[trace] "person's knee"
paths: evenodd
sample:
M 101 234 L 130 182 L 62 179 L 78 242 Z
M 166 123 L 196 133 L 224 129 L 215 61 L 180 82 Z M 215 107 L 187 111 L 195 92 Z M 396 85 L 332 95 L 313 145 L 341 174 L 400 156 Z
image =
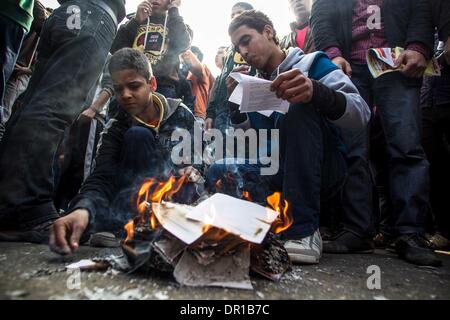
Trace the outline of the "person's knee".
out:
M 124 141 L 129 142 L 127 143 L 133 142 L 137 142 L 142 143 L 145 141 L 154 141 L 154 137 L 152 133 L 149 129 L 143 127 L 135 126 L 127 130 L 124 136 Z

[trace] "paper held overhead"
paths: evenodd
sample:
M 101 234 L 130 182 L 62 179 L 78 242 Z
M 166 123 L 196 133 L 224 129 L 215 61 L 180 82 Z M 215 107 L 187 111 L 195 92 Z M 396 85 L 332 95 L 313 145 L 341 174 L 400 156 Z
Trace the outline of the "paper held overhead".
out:
M 231 102 L 240 105 L 240 110 L 242 113 L 249 112 L 260 112 L 266 115 L 274 111 L 282 113 L 287 113 L 290 105 L 288 101 L 278 98 L 275 93 L 270 90 L 271 81 L 235 72 L 233 72 L 229 75 L 238 82 L 238 84 L 228 100 Z

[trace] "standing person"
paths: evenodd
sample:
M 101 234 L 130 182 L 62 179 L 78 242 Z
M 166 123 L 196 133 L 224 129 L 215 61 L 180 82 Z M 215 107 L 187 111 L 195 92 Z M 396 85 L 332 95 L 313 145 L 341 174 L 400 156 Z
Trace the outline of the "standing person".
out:
M 223 132 L 230 126 L 229 122 L 230 116 L 228 111 L 226 98 L 227 94 L 226 79 L 233 69 L 240 66 L 246 66 L 247 64 L 240 54 L 231 46 L 226 51 L 223 61 L 223 65 L 222 72 L 216 80 L 216 83 L 212 97 L 208 104 L 207 111 L 207 118 L 205 122 L 205 128 L 209 129 L 213 127 Z M 231 10 L 231 19 L 246 11 L 254 9 L 252 5 L 246 2 L 239 2 L 234 4 Z M 251 69 L 250 74 L 255 74 L 255 70 Z
M 203 59 L 203 55 L 199 48 L 194 46 L 189 50 L 188 50 L 181 55 L 182 61 L 187 67 L 189 71 L 186 79 L 191 82 L 192 88 L 192 93 L 195 98 L 195 110 L 194 114 L 201 119 L 205 119 L 206 115 L 206 107 L 209 100 L 210 93 L 214 83 L 214 78 L 206 65 L 202 63 Z
M 220 70 L 222 70 L 223 66 L 223 61 L 224 57 L 227 47 L 225 46 L 220 46 L 218 49 L 218 50 L 215 57 L 215 63 L 216 67 Z
M 78 116 L 88 93 L 100 74 L 116 32 L 117 25 L 125 15 L 124 0 L 102 0 L 94 1 L 74 0 L 64 1 L 60 0 L 61 6 L 55 9 L 44 25 L 38 49 L 39 53 L 38 61 L 27 89 L 19 99 L 20 106 L 8 122 L 5 134 L 0 146 L 0 214 L 1 226 L 0 239 L 14 241 L 47 242 L 49 228 L 58 215 L 53 202 L 54 188 L 54 178 L 53 165 L 57 148 L 65 130 Z
M 429 164 L 421 145 L 419 95 L 421 79 L 432 51 L 433 43 L 430 6 L 427 0 L 343 0 L 338 7 L 333 0 L 316 0 L 312 7 L 311 24 L 316 48 L 326 52 L 331 60 L 349 76 L 371 108 L 376 104 L 386 140 L 389 162 L 390 192 L 394 214 L 396 241 L 395 246 L 399 256 L 409 262 L 420 265 L 440 265 L 441 261 L 427 248 L 424 233 L 425 218 L 429 210 Z M 349 177 L 344 190 L 344 230 L 331 242 L 324 246 L 324 252 L 340 253 L 357 252 L 374 234 L 371 196 L 371 187 L 368 163 L 368 132 L 363 132 L 359 138 L 349 143 Z M 405 65 L 401 72 L 391 72 L 373 80 L 366 63 L 366 52 L 370 47 L 404 47 L 406 50 L 395 60 L 396 65 Z M 379 15 L 373 15 L 374 9 Z
M 145 0 L 139 4 L 135 17 L 120 27 L 111 49 L 111 54 L 122 48 L 134 48 L 144 53 L 147 57 L 152 66 L 158 85 L 157 91 L 167 97 L 174 98 L 179 98 L 178 92 L 181 90 L 178 87 L 180 78 L 179 73 L 179 55 L 191 47 L 191 32 L 189 27 L 185 24 L 182 16 L 180 16 L 178 8 L 181 4 L 181 0 Z
M 3 101 L 6 89 L 6 85 L 14 69 L 23 40 L 30 28 L 33 21 L 33 10 L 34 0 L 19 1 L 9 0 L 5 0 L 0 3 L 0 39 L 3 39 L 0 43 L 0 129 L 0 142 L 4 131 L 4 123 L 7 120 L 3 120 Z
M 312 34 L 309 25 L 309 21 L 310 11 L 306 3 L 310 1 L 302 0 L 289 0 L 289 4 L 290 10 L 295 16 L 295 21 L 290 24 L 291 33 L 286 36 L 281 40 L 280 47 L 286 49 L 290 47 L 297 47 L 301 49 L 306 53 L 310 53 L 315 51 L 314 46 Z

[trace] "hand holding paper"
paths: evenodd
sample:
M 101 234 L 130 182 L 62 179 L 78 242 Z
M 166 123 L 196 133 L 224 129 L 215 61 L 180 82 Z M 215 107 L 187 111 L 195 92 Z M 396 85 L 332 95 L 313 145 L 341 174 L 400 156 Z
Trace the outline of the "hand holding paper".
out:
M 229 75 L 239 83 L 238 84 L 231 95 L 229 101 L 240 105 L 240 112 L 256 112 L 268 110 L 272 111 L 276 111 L 284 113 L 288 112 L 289 106 L 289 102 L 281 99 L 276 96 L 276 93 L 270 90 L 272 83 L 271 81 L 239 73 L 234 72 Z

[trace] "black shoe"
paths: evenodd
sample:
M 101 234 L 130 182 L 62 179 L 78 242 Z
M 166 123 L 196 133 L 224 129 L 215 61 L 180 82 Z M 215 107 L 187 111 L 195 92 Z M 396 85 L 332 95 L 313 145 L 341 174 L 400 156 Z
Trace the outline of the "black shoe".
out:
M 51 219 L 31 227 L 27 226 L 28 227 L 22 226 L 19 230 L 5 231 L 0 231 L 0 241 L 17 242 L 28 242 L 40 244 L 47 244 L 49 240 L 49 236 L 51 227 L 55 219 Z
M 323 252 L 326 253 L 373 253 L 374 249 L 373 241 L 366 239 L 360 237 L 348 231 L 343 231 L 335 237 L 332 241 L 324 243 L 323 246 Z
M 433 251 L 429 248 L 427 244 L 427 240 L 421 235 L 417 234 L 409 234 L 398 237 L 395 244 L 396 250 L 400 258 L 417 265 L 426 266 L 433 266 L 437 267 L 442 265 L 442 261 L 438 259 Z

